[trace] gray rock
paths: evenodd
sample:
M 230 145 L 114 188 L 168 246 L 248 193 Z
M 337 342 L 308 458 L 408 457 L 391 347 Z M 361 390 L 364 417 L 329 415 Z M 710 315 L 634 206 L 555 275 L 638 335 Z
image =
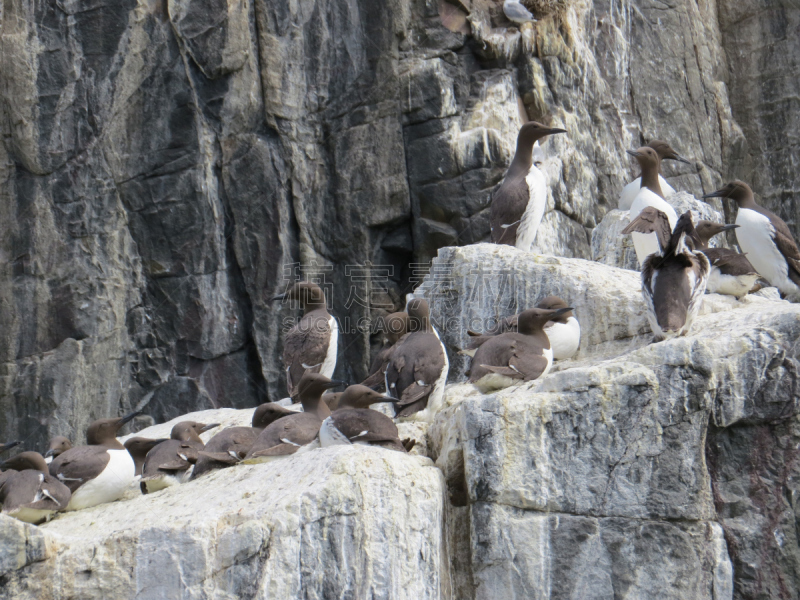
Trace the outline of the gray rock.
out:
M 63 515 L 36 529 L 0 515 L 0 574 L 4 575 L 0 598 L 31 599 L 75 597 L 88 598 L 169 598 L 176 597 L 221 598 L 242 597 L 265 598 L 351 597 L 440 599 L 442 585 L 440 565 L 446 550 L 442 543 L 442 476 L 429 459 L 372 447 L 356 446 L 312 450 L 277 462 L 219 470 L 196 481 L 145 496 L 137 492 L 122 501 Z M 200 413 L 185 418 L 220 418 L 220 414 Z M 161 435 L 164 426 L 141 433 Z

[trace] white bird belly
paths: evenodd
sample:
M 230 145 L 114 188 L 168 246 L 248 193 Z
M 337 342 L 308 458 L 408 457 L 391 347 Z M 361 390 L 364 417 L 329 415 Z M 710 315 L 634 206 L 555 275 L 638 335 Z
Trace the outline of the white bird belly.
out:
M 668 219 L 670 225 L 670 229 L 674 229 L 676 223 L 678 218 L 674 208 L 663 199 L 648 188 L 641 188 L 630 208 L 629 213 L 629 218 L 631 222 L 648 206 L 653 207 L 665 213 Z M 632 232 L 632 239 L 640 265 L 644 263 L 644 261 L 650 254 L 660 251 L 657 235 L 654 233 L 647 234 Z
M 332 315 L 329 319 L 330 335 L 329 344 L 326 352 L 326 356 L 321 366 L 320 373 L 328 378 L 332 378 L 336 366 L 338 346 L 338 326 L 336 320 Z
M 542 373 L 537 379 L 540 379 L 546 376 L 550 371 L 552 367 L 553 361 L 553 351 L 551 347 L 547 349 L 543 349 L 543 355 L 547 361 L 547 365 L 545 369 Z
M 759 274 L 786 295 L 795 295 L 800 293 L 800 288 L 788 277 L 788 265 L 785 258 L 778 249 L 774 241 L 774 228 L 767 217 L 753 210 L 740 208 L 737 215 L 736 224 L 740 226 L 736 230 L 737 241 L 742 251 Z
M 161 474 L 142 480 L 149 494 L 169 487 L 181 484 L 184 480 L 183 476 L 177 476 L 169 474 Z
M 323 422 L 320 428 L 319 436 L 320 444 L 322 448 L 339 445 L 351 445 L 350 440 L 340 432 L 334 423 L 331 417 L 327 417 Z
M 109 449 L 108 453 L 110 457 L 105 469 L 96 477 L 84 483 L 73 493 L 66 510 L 79 510 L 105 503 L 112 502 L 120 498 L 134 480 L 135 474 L 135 466 L 132 458 L 127 450 Z
M 18 508 L 18 509 L 4 513 L 12 517 L 21 521 L 33 524 L 38 524 L 49 519 L 51 515 L 57 511 L 51 510 L 34 509 L 25 507 Z
M 629 210 L 637 196 L 641 188 L 641 177 L 639 177 L 625 186 L 622 191 L 618 204 L 618 210 Z M 675 193 L 675 191 L 665 179 L 659 174 L 659 183 L 662 191 L 665 197 L 669 197 Z
M 577 352 L 580 342 L 580 326 L 578 321 L 574 316 L 568 317 L 567 324 L 556 322 L 550 322 L 544 329 L 550 341 L 553 358 L 559 360 L 571 358 Z
M 547 188 L 545 176 L 536 166 L 532 165 L 525 180 L 530 194 L 529 199 L 517 230 L 515 247 L 525 252 L 529 252 L 534 242 L 539 227 L 545 212 L 547 201 Z
M 706 288 L 707 293 L 715 293 L 727 295 L 732 295 L 740 298 L 747 294 L 753 287 L 758 278 L 758 274 L 748 274 L 736 276 L 722 274 L 718 267 L 712 267 L 709 276 Z

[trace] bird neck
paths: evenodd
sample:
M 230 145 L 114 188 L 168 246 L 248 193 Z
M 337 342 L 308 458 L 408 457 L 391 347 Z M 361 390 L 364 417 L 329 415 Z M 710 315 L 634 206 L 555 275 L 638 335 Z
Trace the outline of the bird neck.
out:
M 645 188 L 645 187 L 662 198 L 664 197 L 660 184 L 659 177 L 659 168 L 656 166 L 649 166 L 642 169 L 641 180 L 641 187 Z

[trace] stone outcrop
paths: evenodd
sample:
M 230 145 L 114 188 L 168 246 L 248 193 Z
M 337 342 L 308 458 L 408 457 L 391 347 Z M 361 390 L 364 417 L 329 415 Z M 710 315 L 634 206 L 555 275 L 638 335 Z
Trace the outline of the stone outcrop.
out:
M 800 306 L 782 300 L 772 287 L 738 300 L 707 293 L 701 314 L 687 337 L 652 344 L 636 272 L 578 259 L 546 257 L 504 246 L 484 245 L 442 249 L 433 267 L 450 275 L 444 283 L 429 276 L 424 288 L 454 365 L 443 408 L 431 424 L 399 423 L 401 436 L 418 439 L 413 455 L 360 446 L 305 450 L 284 461 L 232 468 L 144 497 L 134 487 L 120 502 L 60 516 L 39 528 L 0 518 L 0 598 L 100 598 L 113 586 L 115 597 L 394 598 L 492 599 L 497 598 L 672 598 L 676 600 L 793 599 L 800 588 L 800 545 L 796 531 L 800 397 Z M 574 360 L 558 361 L 546 378 L 484 395 L 465 382 L 457 348 L 469 319 L 491 321 L 553 292 L 569 300 L 582 324 L 582 346 Z M 185 417 L 226 427 L 249 423 L 251 410 L 217 409 Z M 517 307 L 500 306 L 490 292 L 502 285 Z M 139 432 L 152 438 L 167 435 L 174 421 Z
M 0 515 L 0 598 L 41 600 L 71 597 L 104 600 L 108 598 L 334 598 L 435 599 L 442 598 L 445 550 L 442 540 L 444 478 L 428 459 L 373 447 L 356 446 L 313 450 L 276 462 L 251 466 L 245 465 L 214 472 L 192 482 L 142 497 L 136 488 L 121 501 L 61 516 L 37 528 Z M 207 422 L 220 420 L 231 426 L 253 411 L 203 411 L 186 417 Z M 146 436 L 159 436 L 165 425 L 142 432 Z
M 11 0 L 4 5 L 0 31 L 0 218 L 5 225 L 0 235 L 0 435 L 42 443 L 56 433 L 80 440 L 89 420 L 142 407 L 157 423 L 192 410 L 250 406 L 285 393 L 278 353 L 283 330 L 296 313 L 267 300 L 296 276 L 323 280 L 342 330 L 339 377 L 359 381 L 367 370 L 375 318 L 398 308 L 439 247 L 475 243 L 488 235 L 488 199 L 512 156 L 517 128 L 527 118 L 546 119 L 569 130 L 542 145 L 550 194 L 536 252 L 591 259 L 591 235 L 636 169 L 624 150 L 654 136 L 668 139 L 694 164 L 665 164 L 665 175 L 675 188 L 697 195 L 734 176 L 750 180 L 766 204 L 794 224 L 792 195 L 796 85 L 792 30 L 799 14 L 792 2 L 676 2 L 667 6 L 578 0 L 528 2 L 539 21 L 521 33 L 508 29 L 498 2 L 442 0 L 322 0 L 289 4 L 268 0 L 119 2 L 103 7 L 80 0 L 58 4 Z

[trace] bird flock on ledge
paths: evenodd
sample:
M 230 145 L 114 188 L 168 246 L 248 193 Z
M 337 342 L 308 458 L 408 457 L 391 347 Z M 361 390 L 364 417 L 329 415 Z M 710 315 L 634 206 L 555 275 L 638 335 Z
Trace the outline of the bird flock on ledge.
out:
M 80 510 L 119 499 L 137 480 L 143 495 L 189 481 L 217 469 L 276 460 L 316 448 L 360 442 L 407 453 L 416 444 L 414 439 L 401 439 L 394 419 L 429 421 L 441 407 L 450 364 L 439 334 L 432 325 L 427 301 L 412 296 L 404 310 L 385 317 L 386 344 L 373 361 L 368 378 L 355 386 L 331 379 L 337 362 L 338 328 L 321 288 L 312 282 L 298 282 L 273 300 L 296 301 L 304 314 L 285 336 L 282 357 L 290 396 L 302 411 L 269 402 L 254 409 L 251 426 L 222 428 L 205 445 L 199 435 L 220 425 L 181 421 L 172 428 L 170 439 L 129 438 L 124 445 L 117 439 L 118 430 L 140 413 L 94 421 L 86 432 L 87 445 L 74 447 L 67 438 L 53 437 L 46 452 L 24 451 L 0 464 L 0 498 L 3 513 L 30 523 L 42 523 L 60 511 Z M 706 291 L 742 297 L 766 283 L 794 302 L 800 298 L 800 253 L 785 222 L 756 203 L 751 189 L 743 181 L 734 181 L 703 197 L 733 200 L 739 208 L 735 224 L 694 221 L 689 210 L 679 217 L 668 201 L 674 191 L 659 173 L 662 159 L 687 162 L 665 142 L 657 140 L 628 153 L 637 158 L 642 175 L 624 188 L 618 206 L 629 211 L 630 222 L 622 233 L 631 235 L 641 269 L 642 292 L 656 342 L 688 333 Z M 574 357 L 580 342 L 580 325 L 570 306 L 559 297 L 549 295 L 527 310 L 500 320 L 494 328 L 483 332 L 469 331 L 469 342 L 462 352 L 473 357 L 468 380 L 484 392 L 545 376 L 555 360 Z M 519 131 L 515 156 L 491 203 L 491 241 L 530 252 L 546 208 L 547 182 L 538 165 L 540 139 L 567 131 L 528 121 Z M 732 249 L 708 247 L 712 236 L 734 229 L 742 254 Z M 395 419 L 370 406 L 379 403 L 392 405 Z M 21 443 L 0 444 L 1 453 Z M 331 389 L 345 384 L 345 391 L 332 394 Z

